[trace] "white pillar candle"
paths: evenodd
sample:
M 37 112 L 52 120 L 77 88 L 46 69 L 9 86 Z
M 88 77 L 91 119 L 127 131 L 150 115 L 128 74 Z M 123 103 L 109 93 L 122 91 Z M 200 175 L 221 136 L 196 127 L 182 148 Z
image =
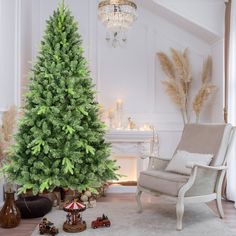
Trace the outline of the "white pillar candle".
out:
M 108 117 L 109 119 L 113 119 L 114 117 L 114 109 L 113 108 L 109 108 L 108 113 Z
M 123 108 L 123 101 L 120 99 L 119 98 L 116 102 L 116 106 L 117 110 L 122 110 Z

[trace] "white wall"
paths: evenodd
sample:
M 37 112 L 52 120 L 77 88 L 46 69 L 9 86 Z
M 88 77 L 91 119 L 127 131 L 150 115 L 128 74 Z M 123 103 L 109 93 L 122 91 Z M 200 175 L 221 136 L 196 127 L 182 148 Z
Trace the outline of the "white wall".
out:
M 223 36 L 224 32 L 223 29 L 224 25 L 224 21 L 221 19 L 224 19 L 224 10 L 225 6 L 224 4 L 225 0 L 167 0 L 169 1 L 163 0 L 153 0 L 157 3 L 173 11 L 196 24 L 208 30 L 217 35 L 222 36 Z
M 31 26 L 32 18 L 32 0 L 1 0 L 0 3 L 0 52 L 1 50 L 0 59 L 0 114 L 10 106 L 15 104 L 19 106 L 21 102 L 21 95 L 24 90 L 24 85 L 26 82 L 26 78 L 31 66 L 29 62 L 32 60 L 32 42 L 31 38 L 32 32 L 32 24 Z
M 213 65 L 214 68 L 212 78 L 212 82 L 217 86 L 217 90 L 213 97 L 212 102 L 211 111 L 212 121 L 218 123 L 223 123 L 224 121 L 224 110 L 223 112 L 224 106 L 224 56 L 224 40 L 222 39 L 212 45 L 212 49 Z
M 26 85 L 28 81 L 28 74 L 31 68 L 32 64 L 32 33 L 33 29 L 32 20 L 32 0 L 20 0 L 20 4 L 19 23 L 19 29 L 20 33 L 19 38 L 19 54 L 20 59 L 19 66 L 19 74 L 21 86 L 20 93 L 21 99 L 23 99 L 22 95 L 26 90 Z
M 214 80 L 220 88 L 211 110 L 209 102 L 202 117 L 202 121 L 207 122 L 212 121 L 212 114 L 220 118 L 222 106 L 222 73 L 223 69 L 222 56 L 223 45 L 222 40 L 218 40 L 222 35 L 222 19 L 215 22 L 216 15 L 222 16 L 222 11 L 212 13 L 212 9 L 207 6 L 203 13 L 204 21 L 197 19 L 202 28 L 201 33 L 210 30 L 217 34 L 217 41 L 212 44 L 207 40 L 181 27 L 181 22 L 172 22 L 166 17 L 161 17 L 145 8 L 139 7 L 138 19 L 128 34 L 128 44 L 123 48 L 110 48 L 105 41 L 106 28 L 97 20 L 97 0 L 65 0 L 79 22 L 79 30 L 82 35 L 84 43 L 85 55 L 89 62 L 92 75 L 98 90 L 98 100 L 107 108 L 115 104 L 115 100 L 119 98 L 124 100 L 125 117 L 131 116 L 137 124 L 148 123 L 155 124 L 160 134 L 161 154 L 170 156 L 180 136 L 182 125 L 181 115 L 166 95 L 160 81 L 165 78 L 155 54 L 160 51 L 168 53 L 170 47 L 181 49 L 188 48 L 194 78 L 193 85 L 193 95 L 199 86 L 202 63 L 208 54 L 214 56 Z M 18 29 L 20 28 L 20 41 L 15 49 L 11 46 L 16 44 L 11 36 L 19 36 L 19 32 L 15 28 L 14 22 L 15 16 L 11 4 L 16 4 L 17 0 L 1 0 L 0 4 L 8 2 L 7 16 L 0 14 L 12 24 L 8 39 L 4 39 L 6 43 L 4 50 L 9 52 L 4 65 L 10 70 L 4 70 L 0 83 L 0 107 L 14 102 L 19 95 L 14 89 L 16 77 L 24 82 L 26 74 L 30 67 L 29 61 L 37 55 L 37 50 L 45 28 L 45 21 L 60 1 L 54 0 L 47 1 L 43 0 L 19 0 L 20 6 Z M 186 17 L 186 21 L 191 21 L 188 17 L 190 13 L 195 11 L 193 5 L 189 6 L 192 10 L 187 13 L 188 8 L 186 4 L 182 9 L 181 15 Z M 20 58 L 17 65 L 17 76 L 14 77 L 14 71 L 10 62 L 15 58 L 15 52 Z M 4 79 L 6 73 L 10 73 L 8 83 Z M 196 12 L 192 18 L 198 17 Z M 9 27 L 2 27 L 7 31 Z M 203 0 L 200 7 L 204 6 Z M 4 57 L 0 56 L 2 62 Z M 206 21 L 206 16 L 210 17 Z M 172 6 L 168 7 L 173 10 Z
M 0 55 L 0 111 L 4 110 L 9 106 L 16 103 L 15 89 L 16 69 L 15 53 L 16 49 L 16 40 L 15 42 L 16 34 L 16 13 L 15 15 L 16 9 L 15 0 L 1 0 L 0 3 L 0 49 L 1 54 Z

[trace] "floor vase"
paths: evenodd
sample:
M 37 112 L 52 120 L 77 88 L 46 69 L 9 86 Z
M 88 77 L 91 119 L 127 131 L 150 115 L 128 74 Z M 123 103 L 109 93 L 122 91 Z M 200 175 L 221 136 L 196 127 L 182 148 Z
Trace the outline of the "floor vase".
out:
M 16 205 L 15 206 L 14 192 L 6 192 L 5 195 L 5 201 L 3 206 L 0 212 L 0 226 L 4 228 L 13 228 L 18 226 L 20 222 L 21 218 L 20 212 Z

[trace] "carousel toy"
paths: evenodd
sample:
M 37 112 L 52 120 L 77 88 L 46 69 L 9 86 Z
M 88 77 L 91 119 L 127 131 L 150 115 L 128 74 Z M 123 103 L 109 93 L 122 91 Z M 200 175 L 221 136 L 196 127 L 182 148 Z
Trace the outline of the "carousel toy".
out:
M 74 201 L 64 206 L 63 210 L 67 212 L 66 219 L 66 220 L 63 225 L 63 230 L 67 232 L 73 233 L 80 232 L 84 231 L 86 228 L 86 222 L 82 220 L 81 212 L 85 210 L 86 208 L 87 207 L 75 200 Z

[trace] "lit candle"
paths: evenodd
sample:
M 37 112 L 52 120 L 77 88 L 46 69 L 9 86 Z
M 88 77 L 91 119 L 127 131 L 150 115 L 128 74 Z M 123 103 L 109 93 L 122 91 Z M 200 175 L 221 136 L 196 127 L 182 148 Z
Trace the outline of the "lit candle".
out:
M 142 131 L 147 131 L 151 130 L 151 128 L 149 124 L 143 124 L 143 126 L 139 129 Z
M 119 98 L 116 102 L 116 106 L 117 110 L 122 110 L 123 106 L 123 101 L 120 99 Z
M 108 117 L 109 119 L 113 119 L 114 117 L 114 109 L 113 108 L 109 108 L 108 113 Z
M 115 113 L 114 114 L 114 109 L 113 108 L 109 108 L 108 112 L 109 124 L 109 128 L 112 129 L 113 127 L 113 121 Z

